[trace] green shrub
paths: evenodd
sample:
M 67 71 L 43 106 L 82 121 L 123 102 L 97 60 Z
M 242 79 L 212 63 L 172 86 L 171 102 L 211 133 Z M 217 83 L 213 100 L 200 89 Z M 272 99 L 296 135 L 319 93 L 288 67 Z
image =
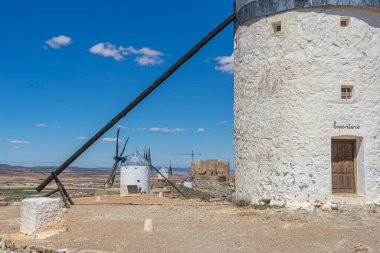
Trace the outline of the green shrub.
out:
M 273 205 L 267 204 L 255 204 L 251 206 L 255 209 L 261 210 L 270 209 L 277 209 L 284 208 L 284 206 Z
M 235 207 L 240 208 L 244 208 L 249 207 L 251 203 L 249 201 L 242 199 L 238 200 L 237 200 L 233 203 Z

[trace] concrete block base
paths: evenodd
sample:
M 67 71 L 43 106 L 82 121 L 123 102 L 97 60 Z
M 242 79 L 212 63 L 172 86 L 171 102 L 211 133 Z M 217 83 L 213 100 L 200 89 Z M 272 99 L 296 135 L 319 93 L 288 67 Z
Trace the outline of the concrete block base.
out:
M 21 203 L 20 232 L 29 235 L 38 236 L 44 234 L 53 234 L 64 231 L 66 230 L 64 220 L 63 210 L 60 206 L 60 200 L 51 198 L 31 198 L 27 199 L 24 199 Z

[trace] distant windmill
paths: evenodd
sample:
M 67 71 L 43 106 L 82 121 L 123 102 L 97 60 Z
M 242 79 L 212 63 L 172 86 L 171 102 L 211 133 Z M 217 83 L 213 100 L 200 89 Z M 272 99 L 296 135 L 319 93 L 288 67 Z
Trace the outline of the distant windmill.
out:
M 112 187 L 114 184 L 115 178 L 117 173 L 117 169 L 120 161 L 121 161 L 125 150 L 126 144 L 128 143 L 129 137 L 128 138 L 125 142 L 121 153 L 119 154 L 119 139 L 120 129 L 119 127 L 117 131 L 116 146 L 116 153 L 114 159 L 114 164 L 111 172 L 105 184 L 105 188 L 112 188 Z
M 165 180 L 175 189 L 176 189 L 178 193 L 182 195 L 186 200 L 188 198 L 177 188 L 173 182 L 172 182 L 156 168 L 152 165 L 151 152 L 150 147 L 144 149 L 144 155 L 143 155 L 145 159 L 149 162 L 150 166 L 150 168 L 156 172 Z M 171 162 L 170 164 L 170 169 L 171 171 Z M 170 172 L 169 170 L 169 173 L 171 176 Z
M 178 155 L 187 156 L 191 156 L 191 165 L 194 161 L 194 157 L 197 156 L 201 155 L 203 154 L 198 154 L 194 153 L 193 149 L 191 153 L 173 153 L 170 155 Z

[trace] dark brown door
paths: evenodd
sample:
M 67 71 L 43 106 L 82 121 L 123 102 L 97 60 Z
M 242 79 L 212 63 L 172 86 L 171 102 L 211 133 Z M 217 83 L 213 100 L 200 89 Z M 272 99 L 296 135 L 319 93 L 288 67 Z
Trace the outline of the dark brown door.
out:
M 355 140 L 332 140 L 332 193 L 355 193 L 355 173 L 354 169 L 355 155 Z

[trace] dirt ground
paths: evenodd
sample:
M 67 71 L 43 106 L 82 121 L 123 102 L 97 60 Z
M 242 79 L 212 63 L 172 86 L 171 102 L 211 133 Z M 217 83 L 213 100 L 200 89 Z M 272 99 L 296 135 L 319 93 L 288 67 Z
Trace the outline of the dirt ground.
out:
M 71 207 L 64 215 L 69 230 L 44 240 L 28 238 L 22 239 L 34 245 L 46 246 L 57 249 L 67 248 L 75 252 L 261 252 L 287 252 L 291 253 L 300 252 L 380 252 L 380 214 L 366 211 L 344 212 L 316 210 L 312 211 L 280 209 L 261 210 L 249 209 L 238 209 L 229 204 L 207 203 L 195 200 L 186 200 L 163 198 L 152 196 L 120 197 L 115 196 L 102 196 L 100 202 L 95 202 L 95 197 L 91 198 L 75 199 L 76 205 Z M 19 234 L 19 206 L 0 207 L 0 238 L 21 238 Z M 145 218 L 153 218 L 154 226 L 154 231 L 150 233 L 142 231 Z

